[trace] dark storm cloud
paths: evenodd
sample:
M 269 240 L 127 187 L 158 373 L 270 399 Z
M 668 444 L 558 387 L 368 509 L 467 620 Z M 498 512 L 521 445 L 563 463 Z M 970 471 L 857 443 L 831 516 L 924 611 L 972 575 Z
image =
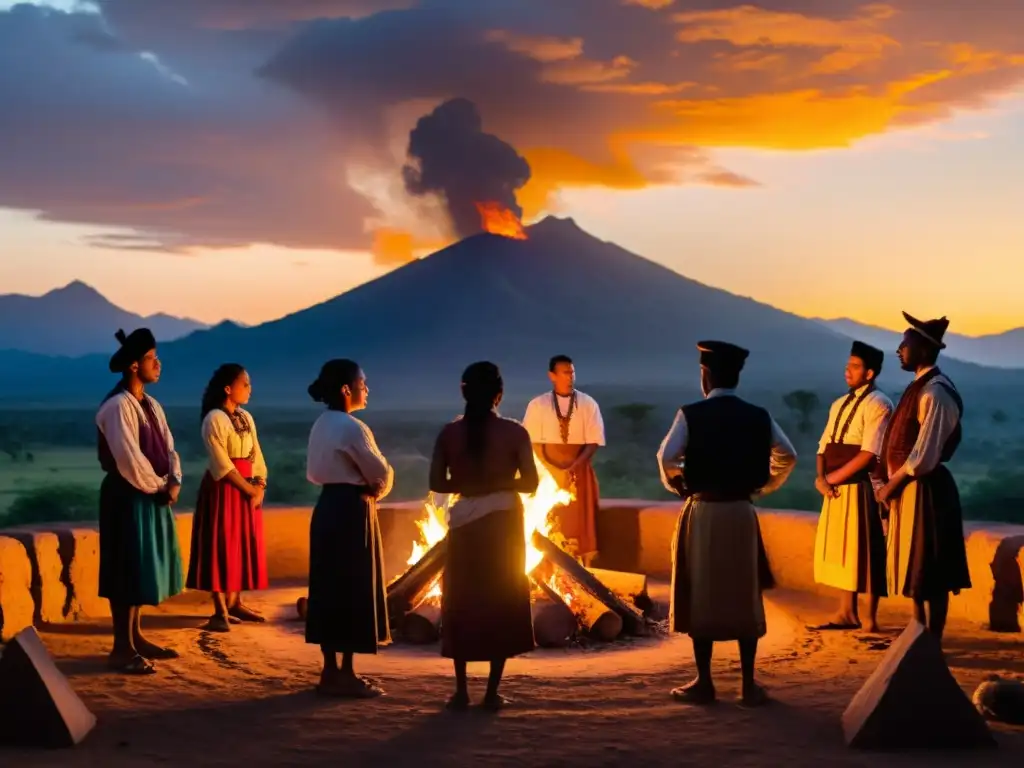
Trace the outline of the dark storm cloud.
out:
M 47 12 L 26 5 L 0 16 L 0 206 L 34 209 L 53 219 L 141 230 L 140 238 L 109 241 L 133 247 L 223 245 L 258 241 L 316 247 L 364 247 L 391 223 L 348 184 L 354 172 L 368 170 L 400 187 L 405 138 L 416 119 L 449 98 L 464 97 L 477 105 L 487 131 L 514 145 L 533 170 L 518 199 L 531 215 L 552 193 L 567 187 L 639 188 L 649 184 L 694 183 L 750 188 L 756 182 L 714 161 L 716 147 L 744 147 L 795 150 L 841 147 L 894 128 L 946 119 L 958 109 L 983 107 L 1024 84 L 1024 4 L 990 0 L 945 5 L 923 0 L 865 3 L 852 0 L 764 0 L 760 3 L 605 0 L 97 0 L 104 16 Z M 404 232 L 392 231 L 388 242 L 408 243 Z
M 170 65 L 111 43 L 97 47 L 95 41 L 112 39 L 95 16 L 72 16 L 24 6 L 0 15 L 0 186 L 0 206 L 36 210 L 48 219 L 143 231 L 140 242 L 172 249 L 203 245 L 228 246 L 260 242 L 314 248 L 364 248 L 371 242 L 363 222 L 375 210 L 345 183 L 340 151 L 332 129 L 299 98 L 269 87 L 245 73 L 208 79 L 201 83 L 182 83 Z M 129 244 L 117 238 L 99 241 L 116 248 Z

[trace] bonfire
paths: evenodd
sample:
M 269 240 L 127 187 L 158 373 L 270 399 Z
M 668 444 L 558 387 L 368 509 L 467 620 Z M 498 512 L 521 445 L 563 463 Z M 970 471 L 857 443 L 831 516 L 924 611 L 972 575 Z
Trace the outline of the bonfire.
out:
M 565 646 L 581 631 L 593 638 L 608 641 L 616 638 L 624 631 L 630 634 L 642 634 L 646 626 L 642 613 L 636 606 L 636 598 L 646 598 L 646 577 L 636 574 L 625 574 L 584 568 L 566 549 L 565 539 L 558 533 L 553 512 L 573 499 L 570 492 L 559 487 L 551 473 L 535 458 L 540 483 L 533 495 L 522 494 L 527 557 L 525 570 L 534 587 L 533 606 L 535 633 L 541 646 Z M 457 497 L 453 495 L 441 502 L 432 497 L 425 502 L 425 515 L 417 522 L 420 540 L 413 543 L 408 569 L 388 586 L 388 606 L 391 623 L 405 640 L 416 643 L 434 642 L 444 629 L 440 624 L 440 608 L 447 528 L 446 511 Z M 610 589 L 604 581 L 612 581 L 619 589 Z

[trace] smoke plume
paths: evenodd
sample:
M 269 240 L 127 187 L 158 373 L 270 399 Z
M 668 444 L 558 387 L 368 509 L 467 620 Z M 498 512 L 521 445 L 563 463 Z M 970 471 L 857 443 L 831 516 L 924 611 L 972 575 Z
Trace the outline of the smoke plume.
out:
M 443 103 L 418 120 L 410 135 L 407 154 L 411 162 L 402 169 L 406 190 L 413 195 L 436 194 L 444 200 L 456 235 L 466 237 L 481 232 L 480 216 L 476 202 L 495 202 L 511 210 L 519 218 L 523 212 L 516 199 L 516 191 L 527 183 L 532 173 L 529 164 L 512 146 L 496 136 L 483 132 L 479 111 L 473 102 L 463 98 L 454 98 Z

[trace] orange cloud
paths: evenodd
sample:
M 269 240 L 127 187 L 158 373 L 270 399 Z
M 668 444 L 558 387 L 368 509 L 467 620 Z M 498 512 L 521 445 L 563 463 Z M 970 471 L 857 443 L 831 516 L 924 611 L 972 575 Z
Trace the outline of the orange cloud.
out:
M 533 35 L 517 34 L 504 30 L 497 29 L 488 31 L 485 35 L 485 40 L 503 44 L 508 50 L 525 55 L 537 61 L 547 63 L 572 59 L 582 56 L 583 50 L 583 39 L 579 37 L 572 37 L 566 38 L 544 35 Z
M 899 43 L 891 37 L 880 32 L 880 26 L 898 12 L 889 5 L 864 5 L 853 18 L 840 20 L 785 12 L 776 12 L 749 5 L 720 10 L 684 12 L 673 15 L 673 20 L 685 27 L 675 35 L 683 43 L 726 42 L 737 47 L 780 48 L 815 48 L 836 49 L 812 64 L 809 71 L 814 74 L 833 74 L 850 70 L 879 59 L 890 49 L 899 48 Z
M 476 102 L 487 131 L 514 145 L 530 162 L 534 176 L 520 196 L 529 218 L 562 187 L 595 186 L 617 189 L 684 183 L 752 187 L 741 168 L 719 168 L 712 157 L 719 146 L 793 151 L 840 147 L 902 127 L 935 125 L 958 110 L 983 107 L 1024 84 L 1024 3 L 984 0 L 958 4 L 916 0 L 807 2 L 702 0 L 700 7 L 666 0 L 519 0 L 515 3 L 438 3 L 413 0 L 96 0 L 104 15 L 73 17 L 24 6 L 0 16 L 0 62 L 26 75 L 0 85 L 0 132 L 21 138 L 0 150 L 0 205 L 37 210 L 57 220 L 134 228 L 166 247 L 234 245 L 255 241 L 302 247 L 351 249 L 373 246 L 379 258 L 393 264 L 416 257 L 418 243 L 409 223 L 346 181 L 354 169 L 364 167 L 381 178 L 400 180 L 404 149 L 414 120 L 451 95 Z M 151 50 L 201 88 L 162 82 L 137 53 Z M 409 103 L 417 107 L 396 128 L 390 114 Z M 379 196 L 401 202 L 401 185 Z M 84 141 L 67 142 L 68 124 Z M 380 221 L 397 228 L 372 234 Z M 417 209 L 409 219 L 431 220 Z M 566 3 L 587 13 L 565 13 Z M 91 23 L 91 43 L 81 36 Z
M 371 253 L 375 260 L 383 266 L 392 267 L 398 267 L 415 260 L 422 255 L 444 247 L 450 244 L 450 240 L 433 239 L 424 239 L 409 231 L 396 228 L 381 227 L 373 231 Z
M 639 6 L 655 10 L 666 8 L 674 4 L 675 0 L 622 0 L 623 4 Z

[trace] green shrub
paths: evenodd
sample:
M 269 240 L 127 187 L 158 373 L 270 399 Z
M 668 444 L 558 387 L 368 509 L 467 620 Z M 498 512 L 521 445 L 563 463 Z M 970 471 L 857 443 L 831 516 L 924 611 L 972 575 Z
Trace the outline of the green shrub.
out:
M 19 495 L 11 505 L 3 522 L 6 526 L 26 525 L 70 521 L 93 521 L 98 519 L 99 503 L 99 489 L 93 486 L 78 484 L 56 484 L 45 486 L 40 486 Z

